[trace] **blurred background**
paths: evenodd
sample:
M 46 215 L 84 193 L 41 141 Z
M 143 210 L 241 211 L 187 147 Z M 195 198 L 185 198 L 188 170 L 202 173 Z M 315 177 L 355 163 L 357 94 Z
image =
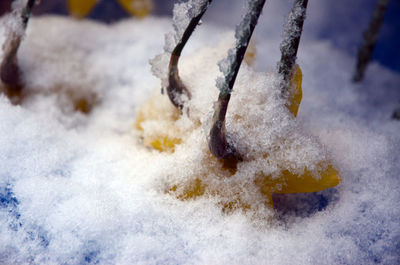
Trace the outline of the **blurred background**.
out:
M 368 24 L 378 0 L 309 0 L 308 17 L 306 21 L 304 33 L 304 38 L 314 38 L 328 41 L 337 48 L 355 57 L 358 49 L 362 42 L 362 33 L 367 29 Z M 383 25 L 373 55 L 373 60 L 395 71 L 400 72 L 400 21 L 399 17 L 400 11 L 400 0 L 390 0 Z M 235 24 L 239 23 L 241 14 L 246 0 L 215 0 L 203 20 L 208 23 L 216 23 L 233 29 Z M 264 34 L 280 34 L 285 16 L 293 5 L 293 0 L 268 0 L 260 24 L 258 31 Z M 131 16 L 119 4 L 117 0 L 100 0 L 87 18 L 109 23 Z M 51 14 L 68 15 L 66 0 L 40 0 L 40 4 L 34 10 L 34 15 Z M 171 0 L 153 0 L 154 4 L 152 15 L 159 16 L 171 16 L 174 3 L 179 1 Z M 9 12 L 12 0 L 0 0 L 0 15 Z

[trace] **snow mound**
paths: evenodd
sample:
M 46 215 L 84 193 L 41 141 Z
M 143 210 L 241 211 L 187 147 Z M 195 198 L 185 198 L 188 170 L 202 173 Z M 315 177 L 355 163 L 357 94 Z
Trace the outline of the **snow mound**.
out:
M 180 65 L 182 80 L 192 95 L 191 99 L 185 107 L 181 116 L 164 95 L 153 96 L 150 100 L 139 112 L 137 127 L 142 133 L 144 144 L 162 151 L 172 151 L 171 162 L 175 165 L 164 171 L 164 175 L 158 182 L 163 184 L 165 192 L 174 194 L 181 199 L 195 198 L 199 196 L 218 196 L 217 203 L 225 210 L 236 208 L 253 210 L 258 214 L 272 215 L 271 211 L 264 209 L 267 203 L 272 204 L 269 193 L 285 191 L 286 181 L 278 181 L 285 172 L 298 176 L 311 172 L 312 176 L 317 179 L 321 178 L 320 172 L 326 171 L 330 165 L 330 159 L 325 149 L 314 136 L 306 132 L 289 111 L 280 95 L 279 78 L 276 74 L 257 72 L 244 64 L 240 72 L 228 111 L 227 122 L 227 130 L 231 139 L 244 161 L 231 168 L 214 158 L 208 150 L 207 137 L 210 130 L 214 103 L 218 96 L 218 90 L 215 86 L 215 77 L 220 74 L 218 70 L 218 61 L 225 56 L 229 47 L 225 42 L 215 48 L 205 48 L 198 50 L 191 56 L 185 57 Z M 271 183 L 268 188 L 264 183 Z
M 243 65 L 238 77 L 228 114 L 227 128 L 238 145 L 238 149 L 255 162 L 238 165 L 236 174 L 225 184 L 253 200 L 252 187 L 233 185 L 239 176 L 250 179 L 252 173 L 265 168 L 265 160 L 257 160 L 257 151 L 272 148 L 278 143 L 283 146 L 288 167 L 298 171 L 319 156 L 328 157 L 340 170 L 343 180 L 338 188 L 311 194 L 274 196 L 277 208 L 274 213 L 260 204 L 263 219 L 244 211 L 222 212 L 218 196 L 204 196 L 194 200 L 177 200 L 167 189 L 181 180 L 186 181 L 197 174 L 205 174 L 204 179 L 212 185 L 225 182 L 214 173 L 202 172 L 203 162 L 208 159 L 205 141 L 214 100 L 218 92 L 215 81 L 218 70 L 217 61 L 225 56 L 228 45 L 214 46 L 222 29 L 203 25 L 182 57 L 180 67 L 182 80 L 193 89 L 193 98 L 188 107 L 190 119 L 183 116 L 175 121 L 178 128 L 186 133 L 181 144 L 176 145 L 174 153 L 162 152 L 144 147 L 135 128 L 136 112 L 154 90 L 160 88 L 160 82 L 152 76 L 148 60 L 162 49 L 163 35 L 170 21 L 163 19 L 128 20 L 110 26 L 55 17 L 42 17 L 31 20 L 18 58 L 29 94 L 20 107 L 11 105 L 4 96 L 0 97 L 0 264 L 263 264 L 399 264 L 398 248 L 400 240 L 399 175 L 399 149 L 398 123 L 390 120 L 390 107 L 378 91 L 390 91 L 395 97 L 400 77 L 377 65 L 372 65 L 370 79 L 358 87 L 349 83 L 353 64 L 351 59 L 327 43 L 309 39 L 298 57 L 304 74 L 304 97 L 297 121 L 292 118 L 276 97 L 274 74 L 258 73 Z M 70 88 L 76 93 L 94 92 L 100 100 L 87 115 L 63 110 L 66 106 L 58 97 L 61 92 L 52 90 L 57 83 Z M 270 174 L 282 154 L 278 150 L 268 157 Z M 262 38 L 258 45 L 269 51 L 275 43 Z M 160 96 L 157 107 L 169 109 L 166 96 Z M 317 136 L 330 153 L 329 157 L 317 141 Z M 252 129 L 249 135 L 242 134 L 244 126 Z M 270 61 L 266 55 L 257 59 Z M 290 140 L 277 139 L 279 134 Z M 273 214 L 275 222 L 267 222 Z

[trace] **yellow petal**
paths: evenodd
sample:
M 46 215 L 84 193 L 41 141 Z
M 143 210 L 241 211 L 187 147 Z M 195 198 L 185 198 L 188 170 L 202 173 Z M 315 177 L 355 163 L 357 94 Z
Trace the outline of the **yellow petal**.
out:
M 157 97 L 153 97 L 142 106 L 141 107 L 138 112 L 135 124 L 136 129 L 140 132 L 145 146 L 153 148 L 162 152 L 174 152 L 176 145 L 181 143 L 183 139 L 179 138 L 182 134 L 174 123 L 178 119 L 180 114 L 167 98 L 160 95 L 155 96 Z M 149 130 L 145 130 L 146 123 L 156 124 L 160 126 L 153 127 Z
M 145 140 L 145 144 L 154 148 L 162 152 L 172 152 L 172 154 L 175 150 L 175 145 L 179 144 L 183 141 L 181 139 L 173 137 L 161 136 L 156 136 L 156 137 L 149 139 Z
M 338 171 L 330 164 L 324 169 L 318 171 L 318 176 L 313 176 L 311 172 L 307 170 L 301 175 L 294 174 L 287 170 L 283 170 L 281 176 L 283 183 L 281 190 L 275 190 L 274 192 L 279 194 L 288 193 L 305 193 L 321 191 L 329 188 L 337 186 L 341 181 Z
M 97 0 L 67 0 L 68 7 L 69 13 L 73 16 L 78 18 L 82 18 L 88 15 L 93 8 L 97 2 Z
M 296 65 L 294 72 L 292 76 L 291 83 L 290 81 L 291 86 L 289 98 L 289 103 L 287 106 L 291 113 L 296 117 L 298 112 L 299 107 L 302 99 L 302 72 L 299 66 L 300 65 Z
M 118 1 L 123 8 L 131 14 L 140 18 L 146 16 L 150 13 L 153 8 L 153 4 L 152 0 L 118 0 Z
M 326 162 L 319 163 L 327 165 L 325 169 L 319 170 L 316 175 L 312 173 L 306 169 L 302 175 L 294 174 L 287 170 L 286 169 L 282 170 L 280 176 L 277 178 L 271 178 L 271 176 L 266 176 L 262 174 L 255 182 L 257 186 L 259 186 L 261 193 L 265 195 L 269 199 L 271 207 L 273 206 L 272 193 L 282 194 L 299 193 L 308 193 L 320 191 L 337 186 L 341 181 L 338 171 L 330 164 Z
M 193 199 L 197 197 L 201 196 L 205 193 L 205 189 L 206 187 L 199 178 L 196 178 L 193 183 L 190 183 L 183 192 L 178 195 L 177 196 L 178 199 L 184 200 Z M 172 192 L 176 192 L 178 188 L 175 184 L 169 191 Z

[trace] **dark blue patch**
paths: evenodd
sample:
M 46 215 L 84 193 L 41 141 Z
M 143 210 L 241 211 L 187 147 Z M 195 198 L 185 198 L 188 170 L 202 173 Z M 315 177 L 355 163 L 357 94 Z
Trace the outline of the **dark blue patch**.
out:
M 100 252 L 98 251 L 91 251 L 93 252 L 86 253 L 86 254 L 84 258 L 85 262 L 89 264 L 98 264 L 99 262 L 98 258 L 97 257 Z
M 293 216 L 302 217 L 307 217 L 311 216 L 316 213 L 323 210 L 330 204 L 334 202 L 338 199 L 338 192 L 336 188 L 331 188 L 319 192 L 309 193 L 283 194 L 273 194 L 274 208 L 278 214 L 283 220 L 287 217 Z
M 118 1 L 102 1 L 96 5 L 90 14 L 89 17 L 93 19 L 98 20 L 109 23 L 117 21 L 122 18 L 130 17 L 130 15 L 116 2 Z
M 9 184 L 5 187 L 0 187 L 0 208 L 9 208 L 7 207 L 15 208 L 17 207 L 19 203 L 17 199 L 14 195 Z
M 10 229 L 15 230 L 13 231 L 19 230 L 17 229 L 23 225 L 19 222 L 20 216 L 18 209 L 19 202 L 12 191 L 11 187 L 9 184 L 4 187 L 0 187 L 0 210 L 3 210 L 8 211 L 9 215 L 13 217 L 12 221 L 9 225 Z
M 43 228 L 39 227 L 34 227 L 28 231 L 27 230 L 27 234 L 29 239 L 30 240 L 38 242 L 41 247 L 46 248 L 50 244 L 50 240 L 49 239 L 48 234 Z
M 387 10 L 385 15 L 385 19 L 374 50 L 373 57 L 382 64 L 396 71 L 400 72 L 400 54 L 399 50 L 400 44 L 400 35 L 398 34 L 398 30 L 400 27 L 400 20 L 398 15 L 400 11 L 400 1 L 390 1 L 388 5 Z
M 85 264 L 99 264 L 99 258 L 100 250 L 97 243 L 95 241 L 91 240 L 87 242 L 84 247 L 85 251 L 83 255 L 84 263 Z
M 12 218 L 9 224 L 9 228 L 14 231 L 17 231 L 23 227 L 23 225 L 20 219 L 21 216 L 18 210 L 18 207 L 20 203 L 13 192 L 10 184 L 8 184 L 4 187 L 0 187 L 0 211 L 7 211 Z M 25 230 L 27 230 L 27 240 L 38 241 L 39 245 L 45 248 L 49 245 L 49 241 L 47 233 L 44 229 L 39 226 L 35 226 L 31 228 L 27 228 L 25 225 Z

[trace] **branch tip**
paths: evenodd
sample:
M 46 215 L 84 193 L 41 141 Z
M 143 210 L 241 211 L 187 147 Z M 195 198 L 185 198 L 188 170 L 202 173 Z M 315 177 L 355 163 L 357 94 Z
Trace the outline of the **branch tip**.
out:
M 21 75 L 20 70 L 18 65 L 18 61 L 17 54 L 30 18 L 32 11 L 33 7 L 37 0 L 28 0 L 25 6 L 21 9 L 19 14 L 17 14 L 19 21 L 17 21 L 22 27 L 22 31 L 18 32 L 14 30 L 10 30 L 10 31 L 3 46 L 4 55 L 2 61 L 0 65 L 0 78 L 3 84 L 3 92 L 9 97 L 12 102 L 16 102 L 21 95 L 23 87 L 23 83 L 21 79 Z M 16 12 L 15 10 L 12 12 Z
M 178 43 L 172 51 L 169 65 L 168 84 L 166 89 L 170 100 L 173 105 L 182 111 L 185 102 L 191 98 L 191 94 L 184 84 L 180 78 L 179 73 L 178 64 L 180 56 L 184 47 L 194 31 L 197 25 L 201 24 L 201 19 L 208 7 L 212 0 L 204 0 L 199 9 L 199 13 L 193 17 L 190 21 L 181 38 Z

